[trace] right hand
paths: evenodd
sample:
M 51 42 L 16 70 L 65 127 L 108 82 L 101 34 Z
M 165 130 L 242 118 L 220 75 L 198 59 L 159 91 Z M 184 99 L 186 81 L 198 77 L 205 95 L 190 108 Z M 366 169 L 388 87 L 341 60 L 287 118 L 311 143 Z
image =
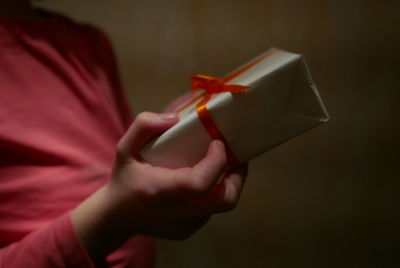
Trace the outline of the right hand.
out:
M 141 158 L 139 154 L 140 149 L 149 141 L 169 128 L 179 121 L 177 114 L 157 114 L 145 112 L 138 115 L 128 130 L 119 142 L 110 183 L 102 188 L 72 212 L 72 220 L 79 236 L 91 255 L 105 255 L 131 236 L 140 234 L 173 239 L 185 239 L 201 227 L 212 214 L 231 210 L 236 206 L 247 171 L 246 167 L 236 170 L 225 175 L 221 182 L 216 184 L 226 170 L 227 161 L 223 143 L 216 140 L 211 142 L 208 149 L 207 155 L 192 168 L 169 169 L 153 166 Z M 108 245 L 108 249 L 103 249 L 93 242 L 99 236 L 110 241 L 101 245 Z
M 169 169 L 153 166 L 142 159 L 139 154 L 140 149 L 153 138 L 172 126 L 179 120 L 176 114 L 156 114 L 147 112 L 139 114 L 118 145 L 116 161 L 115 161 L 112 180 L 109 186 L 114 195 L 115 207 L 119 209 L 118 217 L 120 221 L 131 234 L 143 234 L 166 238 L 179 239 L 186 238 L 203 225 L 212 214 L 231 210 L 236 206 L 245 176 L 245 170 L 239 170 L 226 175 L 222 182 L 217 185 L 217 181 L 225 173 L 227 162 L 223 142 L 215 140 L 209 146 L 207 154 L 204 158 L 192 168 Z

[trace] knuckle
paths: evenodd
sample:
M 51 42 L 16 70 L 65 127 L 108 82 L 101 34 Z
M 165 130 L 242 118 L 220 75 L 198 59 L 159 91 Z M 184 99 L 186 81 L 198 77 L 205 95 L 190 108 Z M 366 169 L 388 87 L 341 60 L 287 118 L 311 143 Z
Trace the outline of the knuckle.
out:
M 192 189 L 194 192 L 195 193 L 200 196 L 207 194 L 209 192 L 210 188 L 209 184 L 207 182 L 202 174 L 197 173 L 193 173 L 191 177 L 191 179 L 193 187 Z
M 162 192 L 159 188 L 155 187 L 152 186 L 154 185 L 143 183 L 137 183 L 139 184 L 135 184 L 135 186 L 133 190 L 134 194 L 138 200 L 143 200 L 141 201 L 146 202 L 150 203 L 159 201 L 162 196 Z
M 149 124 L 152 114 L 153 113 L 147 112 L 142 112 L 136 116 L 135 121 L 134 121 L 136 126 L 140 128 L 144 128 Z
M 193 186 L 192 180 L 192 176 L 190 168 L 184 169 L 183 168 L 178 176 L 177 174 L 179 183 L 178 187 L 182 188 L 182 190 L 187 191 L 188 191 L 192 190 Z
M 128 153 L 125 147 L 123 142 L 120 141 L 117 145 L 115 153 L 115 159 L 117 162 L 121 162 L 122 161 L 126 158 L 127 158 Z
M 150 201 L 150 200 L 154 201 L 158 199 L 159 199 L 161 194 L 159 190 L 154 188 L 146 188 L 142 187 L 144 188 L 135 188 L 136 196 L 143 200 L 145 200 Z
M 120 142 L 118 142 L 116 149 L 116 155 L 119 156 L 123 156 L 125 153 L 125 149 L 123 144 L 120 140 Z

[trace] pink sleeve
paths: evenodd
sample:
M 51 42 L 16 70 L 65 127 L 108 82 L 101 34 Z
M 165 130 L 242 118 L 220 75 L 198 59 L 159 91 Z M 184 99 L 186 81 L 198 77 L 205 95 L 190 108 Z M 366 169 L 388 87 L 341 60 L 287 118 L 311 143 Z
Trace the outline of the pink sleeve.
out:
M 77 236 L 68 213 L 59 218 L 51 225 L 33 232 L 20 241 L 0 249 L 0 268 L 12 267 L 14 268 L 31 267 L 45 268 L 52 267 L 86 267 L 95 267 Z

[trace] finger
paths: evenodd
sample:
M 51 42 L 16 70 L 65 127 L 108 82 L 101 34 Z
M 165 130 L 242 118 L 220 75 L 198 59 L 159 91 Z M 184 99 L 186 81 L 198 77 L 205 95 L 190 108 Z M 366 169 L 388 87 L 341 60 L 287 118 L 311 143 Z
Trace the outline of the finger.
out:
M 227 161 L 223 143 L 219 141 L 212 141 L 209 146 L 207 154 L 195 167 L 191 168 L 187 167 L 173 170 L 157 167 L 154 170 L 160 177 L 158 184 L 163 190 L 165 194 L 173 196 L 176 198 L 187 200 L 192 200 L 207 196 L 225 170 Z
M 143 112 L 138 115 L 135 119 L 130 127 L 120 141 L 118 145 L 118 151 L 126 154 L 130 154 L 136 157 L 141 148 L 148 142 L 152 139 L 166 130 L 175 124 L 179 121 L 178 115 L 175 113 L 158 114 L 147 112 Z
M 247 174 L 247 167 L 243 167 L 226 175 L 223 179 L 211 192 L 207 197 L 194 201 L 193 203 L 198 213 L 206 215 L 209 214 L 220 213 L 229 211 L 235 208 L 238 202 Z
M 191 188 L 195 194 L 199 194 L 200 196 L 204 196 L 208 194 L 210 190 L 214 187 L 218 180 L 226 169 L 227 165 L 227 160 L 224 145 L 220 140 L 215 140 L 210 143 L 206 156 L 199 162 L 193 167 L 191 176 L 189 177 L 190 181 Z

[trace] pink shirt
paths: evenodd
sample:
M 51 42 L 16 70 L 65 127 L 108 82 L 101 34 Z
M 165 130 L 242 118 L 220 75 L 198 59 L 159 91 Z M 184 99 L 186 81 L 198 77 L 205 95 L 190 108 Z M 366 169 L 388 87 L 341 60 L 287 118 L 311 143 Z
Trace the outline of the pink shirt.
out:
M 94 267 L 80 242 L 70 221 L 68 212 L 85 199 L 109 180 L 116 144 L 130 123 L 132 118 L 122 92 L 115 61 L 109 41 L 101 32 L 90 26 L 75 24 L 61 17 L 54 17 L 45 22 L 29 22 L 0 15 L 0 248 L 0 267 Z M 110 255 L 107 260 L 110 267 L 151 267 L 154 255 L 154 240 L 146 237 L 134 237 L 120 249 Z

